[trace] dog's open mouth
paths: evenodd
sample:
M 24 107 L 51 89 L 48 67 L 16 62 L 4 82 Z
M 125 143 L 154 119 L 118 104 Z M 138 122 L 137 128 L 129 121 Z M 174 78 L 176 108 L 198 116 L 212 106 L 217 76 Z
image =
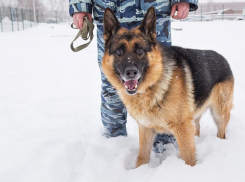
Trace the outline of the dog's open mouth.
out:
M 125 87 L 128 94 L 132 95 L 136 93 L 139 81 L 140 80 L 133 79 L 135 80 L 130 80 L 124 81 L 123 79 L 123 83 Z

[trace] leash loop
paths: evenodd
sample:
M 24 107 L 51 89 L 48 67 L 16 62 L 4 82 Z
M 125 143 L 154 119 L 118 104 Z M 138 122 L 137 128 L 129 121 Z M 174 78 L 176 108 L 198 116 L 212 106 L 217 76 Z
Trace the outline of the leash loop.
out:
M 73 52 L 77 52 L 87 47 L 91 42 L 93 38 L 94 23 L 90 22 L 87 16 L 86 15 L 83 19 L 83 26 L 82 30 L 79 30 L 79 31 L 74 39 L 71 44 L 70 47 Z M 73 44 L 77 39 L 79 36 L 80 38 L 80 35 L 83 40 L 88 40 L 90 37 L 90 41 L 86 43 L 75 48 L 74 48 Z M 71 25 L 71 28 L 75 29 L 79 29 L 77 28 L 75 28 L 73 22 Z

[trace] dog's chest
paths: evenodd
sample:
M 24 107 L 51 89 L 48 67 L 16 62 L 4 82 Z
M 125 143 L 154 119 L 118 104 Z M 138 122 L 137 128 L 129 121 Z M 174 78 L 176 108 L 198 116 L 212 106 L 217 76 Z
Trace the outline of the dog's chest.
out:
M 135 120 L 144 126 L 150 128 L 162 128 L 162 130 L 164 130 L 168 128 L 167 121 L 165 117 L 164 110 L 158 107 L 157 105 L 152 107 L 149 107 L 149 103 L 148 105 L 142 105 L 139 101 L 138 104 L 132 105 L 130 105 L 134 107 L 127 108 L 130 114 Z
M 155 123 L 149 120 L 149 118 L 141 118 L 137 119 L 138 122 L 146 127 L 151 128 L 156 125 L 155 124 Z
M 161 101 L 157 100 L 155 93 L 151 92 L 148 90 L 149 91 L 143 94 L 139 94 L 133 97 L 129 97 L 128 95 L 123 95 L 123 99 L 126 107 L 132 117 L 139 123 L 149 128 L 160 128 L 164 129 L 164 130 L 168 128 L 168 119 L 166 113 L 167 112 L 163 106 Z
M 164 118 L 160 119 L 159 117 L 159 119 L 155 118 L 140 118 L 136 120 L 138 121 L 137 122 L 142 125 L 148 128 L 152 128 L 153 129 L 158 133 L 166 133 L 166 134 L 170 133 L 170 130 L 168 124 L 167 126 L 167 122 L 165 122 Z

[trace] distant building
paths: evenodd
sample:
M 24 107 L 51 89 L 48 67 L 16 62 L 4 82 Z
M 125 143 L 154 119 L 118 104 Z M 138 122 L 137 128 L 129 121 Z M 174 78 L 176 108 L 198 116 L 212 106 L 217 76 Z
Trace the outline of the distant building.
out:
M 223 14 L 245 14 L 245 2 L 241 2 L 223 3 L 217 3 L 209 2 L 207 3 L 199 3 L 198 6 L 198 10 L 190 13 L 192 15 L 199 14 L 207 12 L 211 12 L 213 14 L 217 13 L 222 14 L 223 11 Z
M 238 10 L 228 9 L 223 11 L 225 12 L 222 14 L 239 14 L 239 15 L 243 14 L 243 10 Z

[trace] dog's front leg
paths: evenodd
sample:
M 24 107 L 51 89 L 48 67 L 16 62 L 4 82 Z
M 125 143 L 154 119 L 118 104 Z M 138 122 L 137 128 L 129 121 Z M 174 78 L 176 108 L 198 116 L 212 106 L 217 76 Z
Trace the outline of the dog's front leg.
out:
M 180 124 L 175 125 L 174 130 L 174 135 L 177 141 L 180 153 L 181 158 L 185 161 L 185 163 L 191 166 L 193 166 L 196 164 L 195 139 L 194 141 L 195 133 L 195 128 L 191 121 L 187 121 Z
M 139 123 L 138 122 L 139 134 L 139 152 L 136 165 L 136 168 L 144 164 L 148 163 L 150 156 L 151 151 L 154 139 L 156 135 L 155 131 L 153 129 L 149 128 L 148 128 L 144 126 Z

